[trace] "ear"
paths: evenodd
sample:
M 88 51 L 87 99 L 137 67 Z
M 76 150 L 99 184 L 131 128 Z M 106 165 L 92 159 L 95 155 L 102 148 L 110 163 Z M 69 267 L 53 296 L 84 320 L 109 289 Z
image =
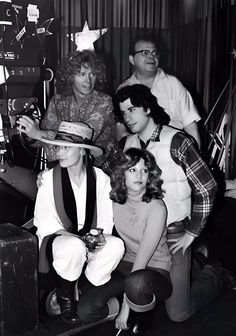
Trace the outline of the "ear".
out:
M 151 112 L 150 108 L 147 108 L 146 112 L 145 110 L 146 115 L 149 115 Z
M 129 60 L 132 65 L 134 65 L 134 57 L 131 55 L 129 55 Z

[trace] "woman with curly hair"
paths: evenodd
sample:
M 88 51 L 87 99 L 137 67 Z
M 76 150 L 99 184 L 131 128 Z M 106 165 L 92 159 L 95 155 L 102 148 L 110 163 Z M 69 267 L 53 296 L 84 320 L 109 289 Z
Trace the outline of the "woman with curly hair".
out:
M 26 134 L 31 138 L 40 140 L 43 136 L 49 139 L 53 139 L 61 121 L 79 121 L 87 123 L 94 129 L 94 133 L 93 137 L 95 144 L 106 149 L 107 155 L 113 147 L 116 140 L 116 125 L 113 113 L 113 109 L 112 100 L 110 96 L 102 92 L 106 83 L 106 67 L 102 58 L 91 50 L 74 51 L 66 56 L 59 66 L 56 75 L 56 86 L 57 92 L 50 101 L 47 111 L 42 121 L 40 130 L 37 124 L 27 116 L 23 116 L 19 121 L 18 130 Z M 55 160 L 56 155 L 51 146 L 46 146 L 47 157 L 49 161 Z M 104 160 L 104 155 L 95 162 L 99 167 Z
M 130 148 L 124 153 L 124 157 L 120 159 L 111 176 L 111 183 L 112 189 L 110 193 L 110 197 L 114 203 L 113 213 L 116 230 L 125 243 L 126 252 L 122 261 L 119 267 L 120 270 L 127 275 L 124 285 L 124 298 L 122 306 L 116 321 L 116 328 L 120 329 L 120 335 L 142 335 L 146 329 L 151 327 L 150 323 L 151 311 L 157 303 L 169 297 L 172 291 L 172 287 L 169 274 L 171 263 L 171 258 L 167 244 L 166 229 L 166 221 L 167 211 L 163 199 L 162 180 L 160 179 L 161 171 L 157 165 L 154 156 L 146 150 L 134 148 Z

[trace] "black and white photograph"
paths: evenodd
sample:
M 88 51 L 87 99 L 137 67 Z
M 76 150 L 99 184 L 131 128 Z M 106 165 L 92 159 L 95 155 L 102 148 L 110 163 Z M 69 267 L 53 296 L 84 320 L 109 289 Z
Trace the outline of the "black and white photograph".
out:
M 0 336 L 211 336 L 236 336 L 236 244 L 236 0 L 0 0 Z

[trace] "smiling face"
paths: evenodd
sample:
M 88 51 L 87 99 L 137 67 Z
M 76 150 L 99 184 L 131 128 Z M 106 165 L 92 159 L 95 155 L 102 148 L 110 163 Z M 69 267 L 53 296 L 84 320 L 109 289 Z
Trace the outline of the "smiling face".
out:
M 147 168 L 143 159 L 140 159 L 138 163 L 134 166 L 125 171 L 124 176 L 125 174 L 125 181 L 127 189 L 128 192 L 135 193 L 143 190 L 146 189 L 146 185 L 148 180 L 149 175 L 148 168 Z
M 72 86 L 73 88 L 74 93 L 82 98 L 87 95 L 91 94 L 94 89 L 96 82 L 96 75 L 92 69 L 88 66 L 81 66 L 81 71 L 77 74 L 74 75 L 74 78 Z
M 132 133 L 136 133 L 140 135 L 142 134 L 144 130 L 146 130 L 148 125 L 150 121 L 150 115 L 149 117 L 150 110 L 148 109 L 146 110 L 142 107 L 137 107 L 133 106 L 129 98 L 123 102 L 119 102 L 120 109 L 126 124 L 131 131 Z
M 155 52 L 157 52 L 157 49 L 153 42 L 145 41 L 138 41 L 135 45 L 135 51 L 134 55 L 129 55 L 129 59 L 132 65 L 134 65 L 135 72 L 142 75 L 143 74 L 154 75 L 156 74 L 159 62 L 159 58 Z M 149 50 L 150 52 L 149 54 L 145 56 L 140 52 L 137 51 L 141 51 L 143 50 Z

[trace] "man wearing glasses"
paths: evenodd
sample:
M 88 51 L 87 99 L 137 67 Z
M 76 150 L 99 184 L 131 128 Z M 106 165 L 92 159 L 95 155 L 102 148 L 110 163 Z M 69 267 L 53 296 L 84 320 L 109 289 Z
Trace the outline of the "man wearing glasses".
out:
M 159 59 L 160 55 L 155 40 L 149 37 L 142 37 L 134 42 L 130 52 L 129 59 L 130 63 L 134 66 L 134 72 L 131 77 L 126 80 L 120 85 L 118 89 L 128 85 L 139 84 L 143 84 L 150 88 L 152 93 L 157 97 L 158 103 L 170 117 L 170 126 L 183 130 L 194 138 L 195 138 L 200 148 L 200 138 L 197 123 L 200 119 L 199 114 L 193 102 L 191 95 L 177 78 L 164 72 L 164 70 L 159 67 Z

